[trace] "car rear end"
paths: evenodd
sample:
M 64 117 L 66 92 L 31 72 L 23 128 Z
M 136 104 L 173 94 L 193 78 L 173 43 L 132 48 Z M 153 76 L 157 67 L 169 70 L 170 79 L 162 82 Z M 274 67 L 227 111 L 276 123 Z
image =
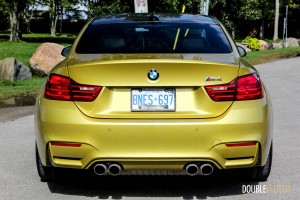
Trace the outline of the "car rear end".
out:
M 95 20 L 86 26 L 75 42 L 67 58 L 52 70 L 44 87 L 38 97 L 35 119 L 37 147 L 43 166 L 92 170 L 96 175 L 142 174 L 187 175 L 210 175 L 215 169 L 246 168 L 257 166 L 264 166 L 267 160 L 271 143 L 272 127 L 272 112 L 267 93 L 257 71 L 246 62 L 242 61 L 233 42 L 222 26 L 214 19 L 202 17 L 196 20 L 192 17 L 187 20 L 184 15 L 178 20 L 167 20 L 162 18 L 158 21 L 129 19 L 123 21 Z

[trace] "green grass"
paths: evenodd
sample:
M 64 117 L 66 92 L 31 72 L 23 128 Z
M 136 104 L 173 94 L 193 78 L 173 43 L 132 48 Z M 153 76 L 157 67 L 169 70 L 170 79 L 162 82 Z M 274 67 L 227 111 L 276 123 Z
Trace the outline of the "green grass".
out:
M 38 93 L 43 83 L 45 82 L 46 78 L 44 77 L 34 77 L 30 80 L 19 80 L 14 82 L 8 81 L 0 81 L 0 100 L 7 99 L 12 97 L 27 96 L 36 96 Z
M 34 53 L 37 48 L 40 44 L 41 43 L 36 43 L 18 42 L 12 42 L 7 41 L 3 42 L 0 42 L 0 60 L 3 60 L 4 58 L 11 57 L 15 57 L 17 60 L 22 62 L 28 66 L 30 58 Z
M 52 42 L 60 44 L 64 46 L 68 46 L 72 44 L 75 38 L 75 35 L 67 34 L 63 34 L 56 37 L 49 36 L 51 35 L 49 34 L 23 34 L 23 37 L 22 42 L 12 42 L 8 41 L 9 39 L 9 34 L 0 34 L 0 60 L 1 60 L 7 57 L 15 57 L 17 60 L 22 62 L 28 66 L 29 64 L 29 60 L 36 50 L 38 46 L 45 42 Z
M 246 60 L 253 65 L 255 65 L 268 62 L 270 61 L 277 60 L 283 58 L 287 58 L 291 57 L 300 56 L 300 47 L 286 47 L 288 48 L 276 49 L 261 51 L 257 51 L 251 52 L 246 55 L 245 60 Z
M 63 34 L 57 37 L 51 37 L 50 34 L 23 34 L 23 42 L 8 42 L 9 36 L 8 34 L 0 34 L 0 60 L 9 57 L 15 57 L 19 61 L 21 61 L 28 66 L 29 60 L 35 51 L 38 46 L 44 42 L 53 42 L 61 44 L 65 46 L 71 45 L 75 38 L 75 35 Z M 7 81 L 0 81 L 0 100 L 7 99 L 12 97 L 21 96 L 36 96 L 46 79 L 45 77 L 34 77 L 30 80 L 25 80 L 13 82 Z M 248 53 L 244 60 L 246 60 L 253 65 L 255 65 L 279 59 L 284 58 L 298 56 L 300 55 L 300 47 L 289 47 L 287 48 L 252 52 Z
M 15 57 L 19 61 L 23 62 L 25 65 L 29 66 L 29 61 L 32 56 L 36 50 L 38 46 L 45 42 L 52 42 L 60 44 L 64 46 L 68 46 L 72 44 L 76 36 L 71 34 L 66 34 L 58 35 L 57 37 L 53 37 L 48 34 L 23 34 L 22 42 L 12 42 L 8 41 L 9 39 L 9 34 L 3 32 L 0 36 L 0 60 L 9 57 Z M 12 97 L 21 96 L 36 96 L 46 78 L 44 77 L 34 77 L 30 80 L 25 80 L 13 82 L 9 81 L 0 81 L 0 100 L 7 99 Z

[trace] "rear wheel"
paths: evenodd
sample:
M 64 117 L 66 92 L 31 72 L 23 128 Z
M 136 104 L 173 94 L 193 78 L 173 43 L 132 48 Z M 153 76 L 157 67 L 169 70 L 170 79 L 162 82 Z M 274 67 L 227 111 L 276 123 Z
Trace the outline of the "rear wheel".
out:
M 249 170 L 248 172 L 250 177 L 249 177 L 251 181 L 266 181 L 269 176 L 269 175 L 271 171 L 272 162 L 273 146 L 271 142 L 271 145 L 268 157 L 265 165 L 261 167 L 255 167 L 247 170 Z
M 40 158 L 37 147 L 37 145 L 35 145 L 35 150 L 36 164 L 37 170 L 41 180 L 43 182 L 53 181 L 55 178 L 55 172 L 53 168 L 52 170 L 52 167 L 43 166 L 43 165 Z

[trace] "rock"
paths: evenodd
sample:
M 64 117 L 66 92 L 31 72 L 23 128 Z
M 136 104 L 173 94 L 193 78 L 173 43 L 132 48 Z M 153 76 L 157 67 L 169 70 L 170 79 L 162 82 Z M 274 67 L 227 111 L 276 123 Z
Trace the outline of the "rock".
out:
M 32 74 L 30 69 L 21 62 L 16 62 L 15 68 L 15 72 L 18 72 L 16 73 L 15 74 L 15 80 L 23 80 L 30 79 L 32 78 Z
M 259 40 L 261 48 L 259 49 L 262 50 L 266 50 L 270 47 L 269 46 L 267 42 L 263 40 Z
M 253 51 L 247 47 L 247 43 L 245 44 L 240 43 L 236 43 L 237 46 L 239 46 L 243 47 L 246 51 L 247 53 Z
M 61 52 L 64 47 L 64 46 L 54 43 L 43 43 L 38 47 L 36 51 L 31 58 L 29 63 L 30 65 L 31 71 L 32 71 L 34 75 L 43 76 L 44 76 L 48 75 L 52 68 L 66 58 L 61 55 Z
M 278 49 L 283 48 L 283 43 L 281 42 L 277 43 L 272 43 L 273 50 L 274 49 Z
M 0 61 L 0 80 L 5 80 L 14 81 L 14 68 L 16 60 L 15 58 L 11 57 L 7 58 L 4 58 L 6 59 Z
M 268 42 L 268 50 L 273 49 L 273 43 L 272 42 Z
M 24 96 L 20 97 L 13 97 L 8 99 L 2 100 L 0 102 L 0 108 L 3 108 L 12 106 L 16 107 L 14 106 L 28 106 L 35 105 L 36 99 L 34 96 Z
M 15 58 L 11 57 L 7 58 L 3 59 L 5 60 L 0 60 L 0 80 L 5 80 L 12 81 L 30 79 L 32 76 L 32 74 L 29 68 L 25 66 L 22 62 L 17 62 Z
M 294 47 L 297 46 L 295 47 L 299 46 L 299 43 L 297 39 L 295 38 L 287 38 L 286 45 L 286 47 Z

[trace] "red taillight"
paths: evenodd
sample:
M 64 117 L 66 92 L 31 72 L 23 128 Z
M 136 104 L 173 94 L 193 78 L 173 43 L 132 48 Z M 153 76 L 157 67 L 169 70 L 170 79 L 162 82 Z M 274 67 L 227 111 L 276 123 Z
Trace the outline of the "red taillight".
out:
M 206 90 L 211 99 L 215 101 L 229 101 L 250 100 L 259 99 L 263 97 L 263 94 L 262 85 L 259 78 L 256 73 L 255 73 L 247 75 L 238 77 L 238 78 L 227 84 L 220 85 L 206 86 L 205 87 Z
M 218 85 L 210 86 L 206 86 L 205 88 L 207 92 L 208 93 L 212 100 L 217 101 L 233 101 L 234 99 L 236 88 L 236 81 L 234 80 L 228 84 Z
M 70 79 L 66 77 L 58 75 L 52 74 L 49 77 L 47 82 L 46 85 L 44 96 L 46 99 L 59 100 L 64 100 L 68 101 L 72 100 L 70 88 Z
M 46 86 L 44 96 L 47 99 L 55 100 L 76 101 L 93 101 L 96 99 L 102 88 L 101 86 L 84 85 L 76 83 L 76 82 L 69 78 L 64 76 L 53 74 L 51 74 L 46 84 Z
M 253 74 L 242 76 L 237 79 L 237 87 L 236 100 L 250 100 L 259 99 L 263 97 L 263 93 L 261 81 L 260 80 L 256 73 L 253 73 Z

